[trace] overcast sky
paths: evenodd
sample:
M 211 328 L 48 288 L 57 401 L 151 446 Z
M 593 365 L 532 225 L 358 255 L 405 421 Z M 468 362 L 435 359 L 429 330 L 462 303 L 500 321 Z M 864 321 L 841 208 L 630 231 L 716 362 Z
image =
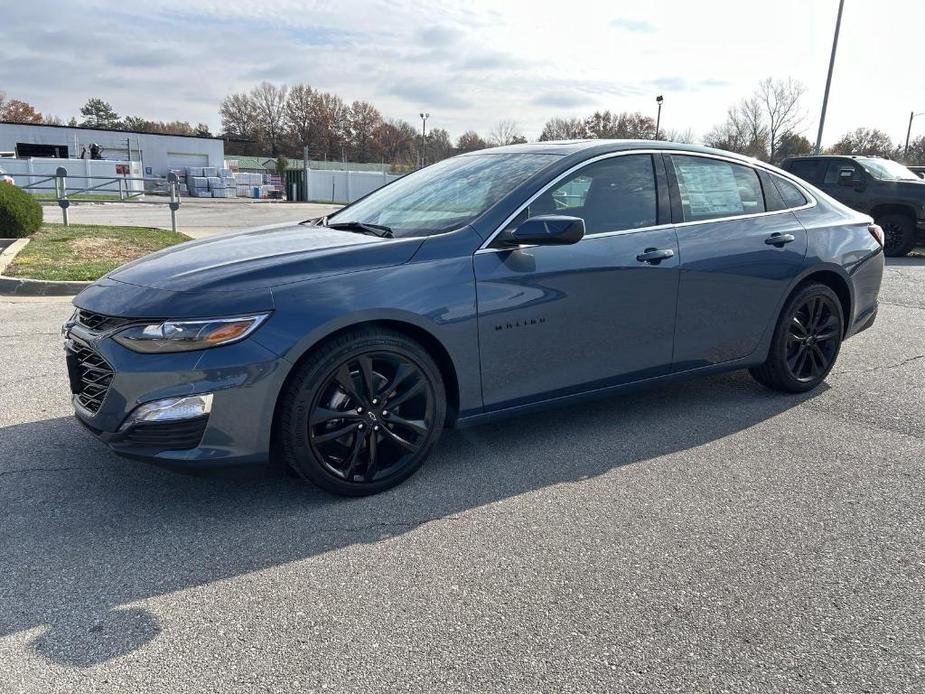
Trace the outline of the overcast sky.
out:
M 664 94 L 663 127 L 706 132 L 736 99 L 751 92 L 762 77 L 794 77 L 807 85 L 805 135 L 814 142 L 838 2 L 832 0 L 686 0 L 488 2 L 303 0 L 161 0 L 157 2 L 5 0 L 0 11 L 0 91 L 33 103 L 39 110 L 69 119 L 91 95 L 107 99 L 120 115 L 139 115 L 152 119 L 202 121 L 219 130 L 218 104 L 228 92 L 247 89 L 262 80 L 290 84 L 303 81 L 345 98 L 371 100 L 386 116 L 418 122 L 421 109 L 431 112 L 429 127 L 445 127 L 454 137 L 469 127 L 486 134 L 499 119 L 515 119 L 528 139 L 537 137 L 547 117 L 585 115 L 596 109 L 638 110 L 655 116 L 655 95 Z M 847 130 L 863 125 L 884 128 L 895 140 L 903 140 L 910 110 L 925 111 L 925 0 L 847 0 L 824 140 L 829 144 Z M 925 135 L 925 115 L 913 130 Z

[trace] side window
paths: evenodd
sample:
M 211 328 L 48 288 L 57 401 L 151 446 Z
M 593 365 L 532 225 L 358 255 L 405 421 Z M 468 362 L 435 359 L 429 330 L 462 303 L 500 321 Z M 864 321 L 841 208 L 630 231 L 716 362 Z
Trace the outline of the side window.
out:
M 787 170 L 796 176 L 808 182 L 812 183 L 817 181 L 818 169 L 818 160 L 796 160 L 791 162 Z
M 860 173 L 855 165 L 845 160 L 831 160 L 828 165 L 824 180 L 824 185 L 838 185 L 842 171 L 847 175 L 850 173 L 851 180 L 860 181 Z
M 799 188 L 790 182 L 778 176 L 773 176 L 773 180 L 782 198 L 786 208 L 790 208 L 801 207 L 809 202 Z
M 651 155 L 622 155 L 590 164 L 552 187 L 531 203 L 528 209 L 517 216 L 511 226 L 515 226 L 530 216 L 557 214 L 580 217 L 585 221 L 587 235 L 606 232 L 653 226 L 657 224 L 657 199 L 655 173 Z
M 684 221 L 694 221 L 725 217 L 747 215 L 765 211 L 764 198 L 757 173 L 749 167 L 709 158 L 678 155 L 671 155 L 671 162 L 677 181 Z

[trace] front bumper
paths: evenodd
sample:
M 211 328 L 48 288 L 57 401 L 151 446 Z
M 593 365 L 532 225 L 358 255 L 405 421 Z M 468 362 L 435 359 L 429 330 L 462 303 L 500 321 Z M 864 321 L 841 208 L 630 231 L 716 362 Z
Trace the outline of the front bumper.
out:
M 193 469 L 268 461 L 273 414 L 277 397 L 288 370 L 289 364 L 251 338 L 229 345 L 195 352 L 160 354 L 140 354 L 123 347 L 106 334 L 94 334 L 79 324 L 66 327 L 65 347 L 76 416 L 85 427 L 118 454 L 172 467 Z M 140 405 L 157 400 L 203 393 L 213 393 L 211 412 L 204 416 L 175 421 L 127 423 L 130 414 Z M 77 352 L 94 355 L 94 371 L 82 370 L 81 361 L 73 356 Z M 94 398 L 86 398 L 87 379 L 101 378 L 103 389 L 90 390 Z M 111 375 L 99 377 L 100 372 L 108 369 Z

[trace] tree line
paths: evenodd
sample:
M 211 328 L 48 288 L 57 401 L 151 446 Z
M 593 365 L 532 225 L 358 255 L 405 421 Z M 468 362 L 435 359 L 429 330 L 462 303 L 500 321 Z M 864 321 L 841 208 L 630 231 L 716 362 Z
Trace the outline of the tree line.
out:
M 403 170 L 465 152 L 527 141 L 514 120 L 500 120 L 484 137 L 470 128 L 453 141 L 445 128 L 429 128 L 424 139 L 419 124 L 386 117 L 369 101 L 344 102 L 338 95 L 303 83 L 288 86 L 262 82 L 248 91 L 231 93 L 222 100 L 219 110 L 227 154 L 300 157 L 307 150 L 310 158 L 385 163 Z M 812 143 L 805 137 L 806 113 L 803 104 L 806 87 L 796 80 L 767 78 L 759 82 L 753 93 L 729 106 L 724 119 L 699 139 L 691 129 L 656 129 L 656 119 L 638 112 L 597 111 L 585 117 L 551 117 L 545 123 L 538 140 L 602 138 L 655 139 L 689 143 L 701 141 L 706 145 L 779 164 L 785 157 L 812 153 Z M 108 102 L 94 96 L 80 110 L 80 119 L 73 117 L 66 124 L 166 134 L 212 136 L 206 124 L 183 121 L 157 121 L 138 116 L 119 116 Z M 925 164 L 925 134 L 909 142 L 908 153 L 884 131 L 864 126 L 843 135 L 825 151 L 834 154 L 859 154 L 889 158 L 912 164 Z M 0 121 L 63 124 L 62 118 L 40 113 L 32 104 L 0 94 Z

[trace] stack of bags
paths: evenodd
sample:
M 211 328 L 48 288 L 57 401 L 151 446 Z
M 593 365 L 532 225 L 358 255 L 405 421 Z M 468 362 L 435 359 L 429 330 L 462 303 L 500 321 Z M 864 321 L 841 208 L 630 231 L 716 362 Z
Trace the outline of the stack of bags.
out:
M 254 187 L 261 187 L 261 197 L 263 193 L 263 174 L 253 173 L 239 172 L 235 177 L 237 195 L 243 197 L 253 197 L 253 191 Z
M 194 197 L 212 197 L 208 187 L 208 180 L 203 176 L 204 167 L 186 167 L 186 185 L 189 196 Z

